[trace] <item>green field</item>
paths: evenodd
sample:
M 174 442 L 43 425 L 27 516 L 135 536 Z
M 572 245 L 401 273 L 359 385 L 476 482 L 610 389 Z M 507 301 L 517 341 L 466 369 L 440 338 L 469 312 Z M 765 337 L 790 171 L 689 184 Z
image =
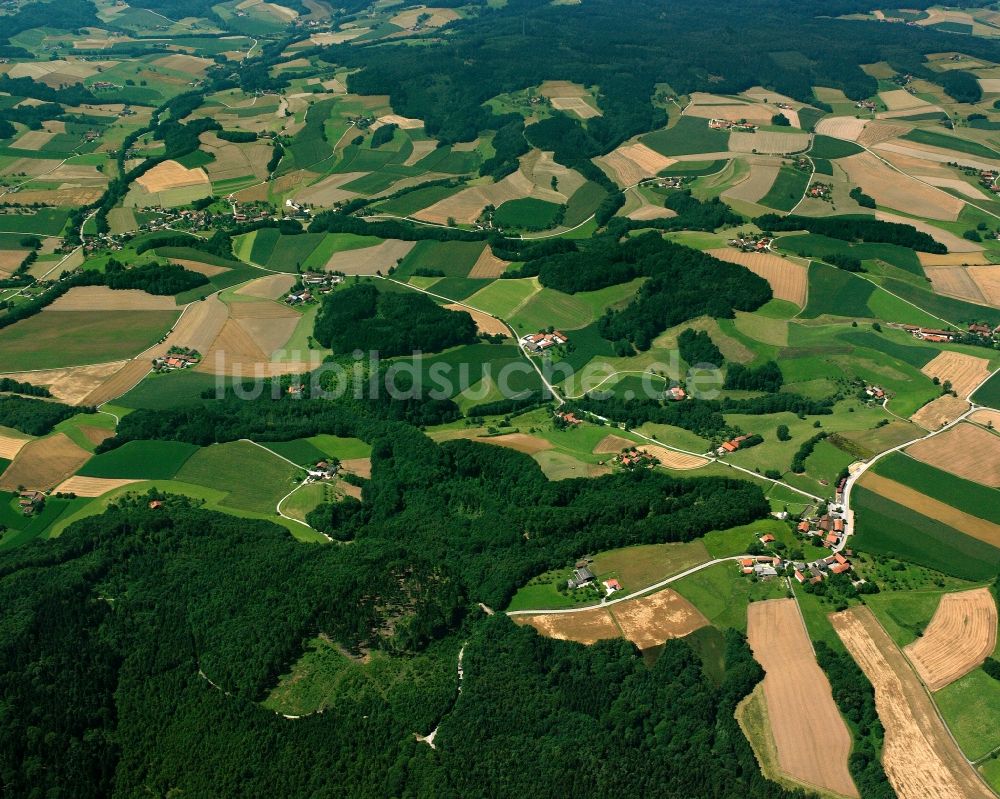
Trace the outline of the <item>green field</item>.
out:
M 913 488 L 926 495 L 972 515 L 1000 524 L 1000 491 L 956 476 L 921 462 L 902 453 L 895 453 L 878 462 L 873 468 L 875 473 Z
M 951 732 L 968 758 L 974 760 L 983 757 L 1000 746 L 1000 682 L 988 676 L 980 667 L 935 693 L 934 698 Z
M 268 451 L 249 442 L 238 441 L 224 444 L 215 444 L 200 450 L 189 458 L 176 475 L 177 480 L 213 488 L 227 493 L 219 505 L 261 514 L 273 514 L 278 501 L 294 487 L 293 479 L 301 472 Z
M 763 581 L 755 583 L 739 573 L 736 562 L 725 562 L 705 569 L 681 579 L 670 586 L 690 601 L 716 626 L 722 628 L 732 628 L 745 631 L 747 624 L 746 612 L 748 604 L 753 601 L 785 597 L 787 590 L 782 580 Z
M 325 455 L 342 461 L 363 458 L 368 458 L 371 454 L 371 445 L 361 439 L 348 437 L 340 437 L 328 434 L 322 434 L 305 439 Z
M 463 186 L 430 186 L 407 192 L 398 197 L 387 199 L 376 206 L 380 212 L 402 216 L 409 216 L 454 194 L 461 190 Z
M 496 208 L 494 215 L 494 223 L 502 228 L 510 228 L 528 230 L 544 230 L 553 227 L 563 209 L 557 204 L 529 197 L 505 202 Z
M 993 159 L 1000 157 L 998 151 L 984 145 L 942 133 L 921 128 L 916 128 L 901 137 L 902 139 L 958 152 L 979 157 Z
M 296 439 L 289 441 L 268 442 L 264 441 L 260 442 L 263 446 L 279 455 L 304 467 L 313 465 L 327 456 L 307 439 Z
M 439 241 L 425 240 L 417 243 L 404 259 L 394 274 L 395 278 L 403 280 L 412 275 L 418 270 L 428 270 L 434 272 L 443 272 L 445 277 L 466 278 L 484 249 L 484 244 L 480 242 Z
M 801 315 L 805 318 L 814 318 L 825 314 L 850 317 L 871 318 L 872 314 L 867 303 L 875 289 L 873 285 L 853 274 L 829 265 L 816 262 L 812 262 L 809 267 L 809 287 L 807 304 Z
M 823 258 L 833 255 L 842 255 L 851 256 L 863 261 L 878 259 L 911 273 L 923 280 L 925 275 L 914 250 L 896 245 L 886 244 L 852 243 L 818 234 L 808 234 L 783 235 L 777 241 L 778 248 L 808 258 Z
M 627 283 L 610 286 L 600 290 L 569 295 L 551 288 L 542 288 L 508 320 L 519 335 L 546 329 L 551 326 L 570 331 L 585 327 L 599 318 L 607 308 L 621 307 L 633 299 L 644 279 L 640 278 Z
M 813 144 L 808 154 L 814 158 L 833 160 L 849 156 L 863 151 L 862 147 L 852 142 L 836 139 L 825 135 L 819 134 L 814 136 Z
M 992 579 L 1000 569 L 1000 550 L 933 519 L 927 517 L 857 485 L 851 495 L 856 513 L 856 535 L 851 539 L 859 550 L 890 556 L 922 565 L 956 577 L 974 581 Z
M 783 211 L 789 211 L 800 202 L 809 184 L 810 176 L 809 172 L 789 166 L 782 166 L 773 184 L 766 194 L 758 201 L 760 205 Z
M 540 286 L 536 278 L 501 280 L 494 281 L 467 298 L 467 302 L 472 306 L 485 311 L 500 318 L 508 318 L 514 310 L 523 304 L 531 297 L 540 290 Z
M 935 612 L 945 591 L 939 590 L 926 590 L 924 591 L 892 591 L 866 597 L 866 602 L 887 632 L 900 647 L 906 646 L 922 635 Z
M 581 224 L 592 215 L 607 195 L 606 190 L 598 184 L 588 180 L 571 196 L 566 206 L 566 210 L 562 223 L 564 227 L 572 228 Z
M 984 406 L 1000 409 L 1000 373 L 994 375 L 976 391 L 972 399 L 977 403 Z
M 69 214 L 69 210 L 48 208 L 39 208 L 32 214 L 8 214 L 0 215 L 0 231 L 7 233 L 28 233 L 55 236 L 60 234 L 66 223 Z
M 0 330 L 0 349 L 3 353 L 4 368 L 12 371 L 40 369 L 102 363 L 133 357 L 158 342 L 179 317 L 176 311 L 44 311 Z
M 700 153 L 713 153 L 727 151 L 729 136 L 728 132 L 708 128 L 708 120 L 692 117 L 682 116 L 673 127 L 647 134 L 641 138 L 641 142 L 665 156 L 678 155 L 688 155 Z
M 111 451 L 97 455 L 85 464 L 78 472 L 81 476 L 107 478 L 125 478 L 151 480 L 172 479 L 184 465 L 200 449 L 195 445 L 173 441 L 131 441 Z
M 202 402 L 201 392 L 210 391 L 213 397 L 220 386 L 224 388 L 230 381 L 226 378 L 188 370 L 170 372 L 163 374 L 150 374 L 132 389 L 116 401 L 123 406 L 134 409 L 168 410 Z

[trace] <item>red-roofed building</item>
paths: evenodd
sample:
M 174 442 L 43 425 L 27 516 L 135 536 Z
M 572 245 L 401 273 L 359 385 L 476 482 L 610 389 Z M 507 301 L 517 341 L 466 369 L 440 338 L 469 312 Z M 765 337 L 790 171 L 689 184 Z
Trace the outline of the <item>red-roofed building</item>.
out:
M 830 571 L 835 574 L 841 574 L 851 569 L 851 565 L 848 563 L 838 563 L 830 567 Z
M 613 578 L 606 580 L 602 583 L 609 592 L 617 591 L 621 591 L 621 585 L 617 579 Z
M 759 540 L 762 544 L 766 544 L 773 543 L 776 539 L 773 534 L 767 533 L 759 538 Z
M 810 525 L 808 521 L 803 520 L 799 523 L 797 528 L 799 533 L 806 534 L 810 533 Z
M 848 564 L 849 562 L 846 557 L 845 557 L 840 553 L 835 553 L 834 556 L 835 561 L 839 564 Z
M 794 575 L 795 579 L 801 584 L 804 584 L 806 579 L 804 574 L 799 570 L 795 568 Z
M 824 541 L 826 545 L 831 546 L 836 545 L 839 541 L 839 536 L 835 533 L 831 532 L 825 537 Z

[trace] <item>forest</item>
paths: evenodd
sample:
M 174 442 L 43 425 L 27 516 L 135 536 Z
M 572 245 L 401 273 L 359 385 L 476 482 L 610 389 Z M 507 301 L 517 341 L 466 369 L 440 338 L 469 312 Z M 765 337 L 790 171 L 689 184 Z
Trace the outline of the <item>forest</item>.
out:
M 20 396 L 0 395 L 0 427 L 8 427 L 33 436 L 41 436 L 49 434 L 57 424 L 79 413 L 93 413 L 96 409 L 74 407 L 60 403 Z M 17 390 L 17 388 L 6 388 L 0 383 L 0 390 Z M 46 396 L 32 391 L 37 396 Z
M 314 335 L 319 343 L 340 353 L 357 350 L 378 352 L 381 357 L 412 355 L 415 351 L 435 352 L 457 345 L 475 343 L 477 336 L 476 324 L 468 313 L 443 309 L 425 294 L 380 292 L 373 283 L 359 283 L 326 295 L 315 322 Z
M 804 230 L 844 241 L 893 244 L 929 253 L 942 254 L 947 253 L 947 248 L 928 234 L 906 224 L 886 222 L 870 218 L 846 217 L 807 217 L 795 215 L 781 216 L 774 214 L 767 214 L 753 220 L 762 230 L 771 232 L 794 231 Z
M 712 478 L 682 480 L 647 472 L 549 482 L 530 456 L 463 440 L 437 445 L 409 425 L 358 419 L 342 407 L 342 431 L 363 435 L 372 445 L 372 478 L 363 487 L 363 500 L 329 516 L 339 539 L 353 539 L 352 545 L 302 546 L 276 525 L 201 510 L 193 500 L 156 493 L 119 499 L 102 515 L 81 520 L 59 537 L 0 553 L 0 598 L 8 621 L 0 632 L 0 678 L 7 711 L 0 720 L 0 776 L 11 795 L 91 797 L 144 794 L 411 797 L 523 796 L 528 790 L 556 796 L 570 775 L 603 792 L 622 789 L 679 799 L 695 796 L 771 799 L 795 796 L 764 780 L 732 714 L 736 704 L 763 677 L 741 635 L 731 631 L 725 640 L 725 673 L 709 672 L 685 642 L 668 643 L 651 670 L 629 642 L 611 641 L 589 647 L 543 638 L 503 616 L 484 617 L 476 602 L 500 608 L 528 577 L 581 554 L 631 543 L 689 540 L 706 532 L 766 517 L 770 508 L 759 488 L 744 481 Z M 377 650 L 383 653 L 379 685 L 360 680 L 344 686 L 320 714 L 289 720 L 257 704 L 320 632 L 351 658 Z M 455 657 L 464 646 L 463 693 L 456 694 Z M 414 740 L 440 724 L 436 750 Z

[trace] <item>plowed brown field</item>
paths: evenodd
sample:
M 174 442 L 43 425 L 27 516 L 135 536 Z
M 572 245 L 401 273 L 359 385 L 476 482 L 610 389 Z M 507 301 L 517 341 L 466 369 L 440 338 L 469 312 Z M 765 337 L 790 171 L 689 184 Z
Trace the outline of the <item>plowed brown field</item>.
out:
M 46 438 L 33 440 L 21 448 L 11 464 L 0 478 L 0 490 L 15 491 L 21 486 L 34 490 L 47 491 L 63 481 L 76 471 L 90 458 L 90 454 L 76 444 L 63 433 L 57 433 Z

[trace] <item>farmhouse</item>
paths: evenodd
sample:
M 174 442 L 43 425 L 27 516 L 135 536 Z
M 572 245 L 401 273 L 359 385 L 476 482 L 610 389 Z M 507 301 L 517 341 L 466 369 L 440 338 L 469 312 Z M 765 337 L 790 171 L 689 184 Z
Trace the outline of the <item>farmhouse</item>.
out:
M 658 459 L 643 450 L 640 450 L 635 447 L 625 449 L 615 457 L 614 461 L 629 470 L 640 468 L 651 468 L 659 463 Z
M 571 589 L 575 589 L 592 583 L 597 577 L 586 567 L 578 567 L 574 569 L 573 577 L 567 580 L 567 586 Z
M 28 491 L 22 491 L 19 496 L 19 507 L 23 515 L 30 516 L 41 510 L 44 505 L 44 495 L 40 492 L 33 489 Z
M 676 401 L 680 401 L 686 399 L 687 395 L 683 388 L 679 386 L 673 386 L 668 389 L 666 393 L 667 400 Z
M 564 424 L 574 426 L 582 424 L 582 420 L 576 416 L 574 412 L 570 411 L 566 412 L 557 411 L 554 416 Z
M 717 450 L 718 455 L 723 455 L 737 451 L 739 449 L 743 442 L 750 438 L 750 434 L 744 434 L 723 443 Z
M 620 591 L 622 588 L 618 580 L 613 578 L 603 581 L 607 595 L 609 595 L 616 591 Z
M 521 340 L 521 345 L 526 351 L 538 353 L 557 345 L 567 344 L 568 338 L 564 333 L 557 331 L 551 332 L 541 332 L 525 335 Z
M 336 473 L 339 468 L 337 464 L 331 464 L 325 460 L 321 460 L 307 470 L 308 476 L 315 480 L 323 480 L 332 478 Z
M 188 368 L 197 365 L 201 360 L 201 354 L 197 351 L 193 349 L 180 347 L 171 347 L 165 356 L 154 358 L 152 362 L 153 370 L 158 372 L 178 370 Z

